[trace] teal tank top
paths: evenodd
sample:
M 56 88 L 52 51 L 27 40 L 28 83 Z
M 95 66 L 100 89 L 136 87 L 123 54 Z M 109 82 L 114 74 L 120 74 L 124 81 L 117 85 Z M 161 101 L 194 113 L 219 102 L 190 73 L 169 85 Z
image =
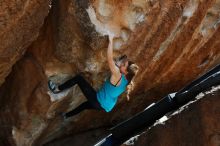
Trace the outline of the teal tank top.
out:
M 97 92 L 97 99 L 101 106 L 106 112 L 110 112 L 112 110 L 116 103 L 118 99 L 118 98 L 126 89 L 128 82 L 124 75 L 122 73 L 121 82 L 119 86 L 115 86 L 110 82 L 110 78 L 108 78 L 102 86 Z

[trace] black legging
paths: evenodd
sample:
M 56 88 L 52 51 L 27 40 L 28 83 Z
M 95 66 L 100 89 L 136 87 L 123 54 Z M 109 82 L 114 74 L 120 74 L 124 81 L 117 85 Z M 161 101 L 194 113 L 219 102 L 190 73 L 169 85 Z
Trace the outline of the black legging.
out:
M 86 109 L 92 109 L 101 110 L 103 109 L 100 105 L 97 99 L 96 93 L 97 93 L 89 83 L 80 75 L 76 75 L 76 76 L 69 80 L 64 83 L 63 84 L 58 86 L 58 89 L 62 91 L 63 90 L 67 89 L 75 85 L 76 84 L 78 84 L 84 95 L 87 99 L 87 101 L 86 101 L 80 105 L 76 108 L 69 112 L 65 114 L 66 117 L 70 117 L 75 115 Z

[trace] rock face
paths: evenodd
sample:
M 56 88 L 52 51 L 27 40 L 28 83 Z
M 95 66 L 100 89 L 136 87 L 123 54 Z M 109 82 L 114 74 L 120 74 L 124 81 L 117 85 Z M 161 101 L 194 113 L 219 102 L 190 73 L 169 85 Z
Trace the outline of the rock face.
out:
M 220 117 L 220 99 L 219 101 L 220 93 L 219 88 L 217 92 L 207 93 L 205 95 L 201 94 L 199 95 L 204 97 L 195 103 L 190 105 L 184 110 L 179 114 L 174 116 L 163 124 L 156 125 L 146 132 L 142 134 L 134 141 L 133 145 L 136 146 L 162 146 L 160 145 L 167 146 L 177 146 L 175 145 L 193 146 L 197 145 L 204 146 L 220 146 L 220 127 L 219 123 Z
M 12 0 L 2 0 L 0 3 L 0 35 L 1 39 L 0 46 L 0 67 L 1 65 L 0 74 L 0 86 L 4 81 L 5 77 L 10 73 L 12 67 L 19 58 L 24 54 L 26 49 L 33 41 L 37 39 L 40 27 L 43 25 L 44 19 L 48 15 L 50 0 L 43 1 L 45 0 L 35 0 L 31 1 L 27 0 L 18 0 L 20 1 Z
M 152 102 L 171 92 L 176 91 L 212 67 L 220 62 L 220 0 L 214 0 L 176 0 L 172 1 L 168 0 L 133 0 L 125 1 L 103 0 L 53 0 L 51 6 L 49 1 L 38 0 L 26 1 L 10 1 L 0 2 L 0 34 L 1 38 L 0 45 L 0 123 L 1 127 L 0 136 L 0 145 L 36 146 L 48 144 L 56 138 L 61 139 L 68 135 L 75 135 L 94 130 L 96 134 L 88 136 L 93 140 L 97 139 L 103 129 L 107 129 L 143 109 Z M 75 87 L 59 95 L 48 94 L 47 83 L 48 78 L 60 83 L 78 73 L 82 73 L 95 89 L 99 88 L 104 80 L 109 74 L 106 57 L 106 48 L 108 44 L 107 34 L 115 35 L 114 48 L 115 58 L 120 54 L 125 54 L 140 66 L 140 70 L 134 82 L 136 88 L 130 93 L 131 99 L 128 103 L 125 99 L 125 94 L 121 96 L 115 109 L 108 114 L 101 111 L 86 111 L 63 123 L 58 115 L 62 112 L 71 110 L 85 100 L 79 88 Z M 204 115 L 208 110 L 204 109 Z

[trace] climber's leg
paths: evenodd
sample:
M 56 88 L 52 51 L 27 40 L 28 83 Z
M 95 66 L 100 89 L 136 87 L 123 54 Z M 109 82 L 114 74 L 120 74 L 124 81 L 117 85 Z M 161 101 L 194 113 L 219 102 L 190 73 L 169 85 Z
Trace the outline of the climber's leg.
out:
M 84 110 L 88 109 L 101 110 L 100 106 L 97 106 L 88 101 L 84 102 L 81 104 L 76 108 L 64 114 L 63 115 L 64 118 L 68 118 L 80 113 L 81 112 Z
M 83 93 L 86 97 L 90 98 L 90 99 L 94 97 L 96 98 L 96 92 L 90 84 L 80 75 L 76 75 L 76 76 L 68 80 L 62 84 L 58 86 L 54 83 L 52 81 L 48 81 L 48 85 L 50 90 L 54 93 L 58 93 L 69 88 L 70 88 L 76 84 L 78 84 Z
M 98 102 L 97 99 L 96 94 L 97 94 L 95 90 L 81 75 L 78 75 L 76 76 L 71 79 L 67 81 L 63 84 L 58 86 L 58 88 L 61 92 L 62 91 L 71 87 L 75 85 L 76 84 L 78 84 L 80 88 L 84 95 L 91 103 Z
M 94 107 L 90 104 L 92 103 L 90 103 L 87 101 L 81 104 L 76 108 L 66 113 L 65 112 L 65 117 L 68 118 L 77 114 L 86 109 L 94 109 Z

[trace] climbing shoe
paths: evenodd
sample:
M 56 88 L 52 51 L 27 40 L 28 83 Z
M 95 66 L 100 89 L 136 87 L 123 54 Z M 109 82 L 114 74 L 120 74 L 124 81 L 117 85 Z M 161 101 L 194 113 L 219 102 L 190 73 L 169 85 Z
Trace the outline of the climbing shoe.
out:
M 66 120 L 68 118 L 65 113 L 63 113 L 61 114 L 63 119 Z
M 51 91 L 55 94 L 62 92 L 58 89 L 58 87 L 55 83 L 50 80 L 48 82 L 48 86 Z

